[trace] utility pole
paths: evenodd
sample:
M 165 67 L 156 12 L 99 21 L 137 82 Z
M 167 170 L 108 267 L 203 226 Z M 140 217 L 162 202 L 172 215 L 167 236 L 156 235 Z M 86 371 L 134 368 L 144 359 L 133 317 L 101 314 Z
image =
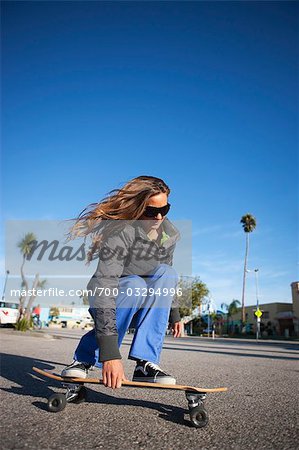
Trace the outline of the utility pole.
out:
M 5 281 L 3 290 L 2 301 L 6 300 L 5 299 L 5 294 L 7 281 L 9 273 L 10 273 L 8 269 L 6 272 L 6 274 Z
M 257 319 L 257 322 L 256 327 L 257 325 L 256 332 L 256 339 L 258 342 L 258 340 L 260 336 L 260 327 L 261 317 L 262 313 L 259 308 L 259 298 L 258 279 L 258 275 L 259 269 L 254 269 L 255 274 L 256 292 L 256 310 L 255 314 Z
M 259 307 L 259 288 L 258 277 L 259 269 L 256 269 L 252 270 L 246 269 L 246 271 L 247 273 L 254 272 L 255 276 L 256 297 L 256 310 L 254 314 L 255 314 L 256 318 L 256 339 L 258 342 L 260 335 L 260 324 L 261 320 L 262 312 Z
M 209 298 L 208 305 L 208 339 L 210 336 L 210 300 Z

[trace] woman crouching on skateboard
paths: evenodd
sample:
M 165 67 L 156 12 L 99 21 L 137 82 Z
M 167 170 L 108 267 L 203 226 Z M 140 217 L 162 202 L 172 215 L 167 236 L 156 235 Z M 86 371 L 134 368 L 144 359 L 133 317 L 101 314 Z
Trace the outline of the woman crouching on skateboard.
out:
M 178 308 L 172 305 L 178 280 L 177 274 L 172 267 L 173 252 L 180 236 L 178 230 L 166 217 L 170 207 L 168 200 L 170 190 L 163 180 L 150 176 L 141 176 L 131 180 L 121 188 L 113 191 L 100 203 L 90 205 L 89 211 L 81 213 L 71 231 L 73 237 L 92 235 L 94 240 L 89 253 L 89 260 L 98 257 L 99 261 L 96 271 L 87 285 L 90 311 L 95 323 L 95 328 L 82 337 L 74 355 L 74 361 L 62 371 L 62 376 L 86 378 L 89 368 L 97 364 L 102 365 L 102 373 L 104 385 L 113 388 L 119 388 L 125 376 L 119 348 L 128 329 L 134 327 L 135 331 L 128 358 L 137 361 L 132 381 L 155 382 L 174 385 L 177 381 L 158 366 L 166 330 L 170 321 L 174 337 L 181 337 L 183 324 L 181 322 Z

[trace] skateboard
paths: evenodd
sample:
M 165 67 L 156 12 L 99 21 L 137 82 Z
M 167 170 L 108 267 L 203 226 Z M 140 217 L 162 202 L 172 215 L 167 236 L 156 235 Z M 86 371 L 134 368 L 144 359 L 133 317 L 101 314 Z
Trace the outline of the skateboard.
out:
M 208 393 L 227 392 L 227 387 L 211 388 L 201 388 L 183 385 L 169 385 L 157 383 L 142 382 L 126 381 L 122 381 L 122 387 L 160 389 L 177 390 L 184 391 L 188 402 L 189 413 L 191 422 L 194 427 L 199 428 L 205 427 L 208 424 L 209 418 L 208 414 L 204 406 L 204 401 Z M 56 393 L 52 394 L 48 399 L 48 410 L 51 412 L 61 412 L 66 406 L 68 402 L 79 403 L 85 401 L 87 393 L 85 386 L 85 384 L 103 384 L 103 380 L 96 378 L 80 378 L 62 377 L 52 372 L 33 367 L 33 371 L 44 376 L 61 382 L 66 389 L 66 394 Z

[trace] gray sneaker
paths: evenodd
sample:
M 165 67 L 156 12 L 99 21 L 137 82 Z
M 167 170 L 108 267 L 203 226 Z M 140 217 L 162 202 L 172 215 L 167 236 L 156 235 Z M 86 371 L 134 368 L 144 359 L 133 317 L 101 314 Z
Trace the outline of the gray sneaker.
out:
M 77 361 L 74 360 L 71 364 L 67 366 L 62 370 L 61 375 L 62 377 L 83 378 L 87 378 L 88 371 L 91 366 L 91 365 Z

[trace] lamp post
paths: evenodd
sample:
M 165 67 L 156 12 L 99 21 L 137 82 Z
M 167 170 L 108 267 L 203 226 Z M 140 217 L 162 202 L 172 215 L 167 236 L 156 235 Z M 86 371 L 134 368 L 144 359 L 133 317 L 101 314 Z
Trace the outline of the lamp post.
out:
M 10 273 L 8 269 L 6 272 L 4 287 L 3 288 L 2 301 L 4 301 L 5 297 L 6 286 L 9 273 Z
M 208 310 L 208 337 L 210 337 L 210 329 L 212 329 L 212 338 L 215 339 L 215 330 L 214 326 L 215 326 L 213 318 L 212 321 L 212 327 L 211 324 L 211 312 L 214 313 L 215 311 L 213 299 L 211 296 L 208 296 L 208 300 L 207 304 Z
M 208 339 L 210 336 L 210 299 L 209 297 L 208 306 Z
M 259 310 L 259 298 L 258 281 L 258 275 L 259 269 L 254 269 L 255 274 L 256 292 L 256 307 L 257 313 Z M 256 338 L 258 341 L 260 334 L 260 323 L 261 319 L 260 316 L 257 315 L 257 323 Z
M 261 317 L 262 313 L 259 308 L 259 292 L 258 275 L 259 269 L 249 270 L 248 268 L 246 271 L 250 273 L 250 272 L 254 272 L 255 276 L 256 296 L 256 312 L 255 312 L 257 324 L 256 322 L 256 340 L 258 340 L 260 336 L 260 327 Z

